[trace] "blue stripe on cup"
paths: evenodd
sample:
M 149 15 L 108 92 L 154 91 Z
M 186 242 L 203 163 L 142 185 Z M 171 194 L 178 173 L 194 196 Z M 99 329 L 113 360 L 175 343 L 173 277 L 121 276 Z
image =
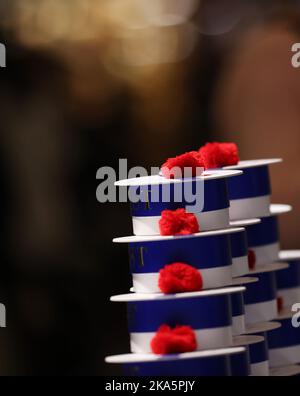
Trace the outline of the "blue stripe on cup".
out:
M 135 217 L 141 217 L 160 216 L 162 211 L 167 210 L 174 210 L 179 208 L 183 208 L 187 206 L 192 206 L 196 202 L 187 202 L 185 198 L 184 189 L 190 188 L 194 195 L 196 191 L 196 183 L 204 183 L 204 206 L 202 212 L 207 212 L 229 208 L 228 188 L 227 179 L 225 178 L 219 179 L 207 180 L 203 182 L 203 180 L 194 180 L 190 182 L 186 181 L 180 184 L 174 184 L 152 185 L 146 186 L 130 187 L 137 195 L 143 197 L 142 201 L 135 203 L 131 203 L 131 214 Z M 170 198 L 167 202 L 163 202 L 163 189 L 169 189 L 170 193 Z M 182 193 L 182 198 L 180 202 L 176 202 L 176 192 L 179 187 L 180 186 Z M 155 202 L 156 199 L 160 202 Z
M 230 356 L 231 368 L 231 372 L 232 376 L 236 377 L 237 376 L 248 376 L 251 374 L 250 361 L 250 354 L 248 348 L 246 348 L 244 352 Z
M 250 359 L 251 364 L 254 364 L 264 362 L 269 360 L 268 347 L 267 341 L 265 339 L 262 341 L 249 345 Z
M 222 327 L 227 327 L 232 325 L 232 315 L 229 295 L 215 295 L 196 298 L 190 298 L 163 300 L 130 302 L 127 304 L 128 310 L 128 327 L 130 333 L 139 332 L 156 332 L 162 324 L 166 324 L 172 327 L 179 325 L 188 325 L 195 329 L 204 329 Z
M 245 230 L 242 231 L 238 232 L 237 232 L 230 235 L 231 247 L 232 257 L 234 258 L 246 256 L 248 255 L 248 250 L 247 235 Z
M 214 268 L 224 266 L 230 266 L 232 262 L 230 246 L 230 237 L 228 233 L 221 235 L 213 235 L 202 237 L 196 237 L 182 238 L 145 242 L 129 243 L 130 268 L 132 273 L 158 273 L 165 265 L 177 262 L 183 262 L 199 269 L 203 269 Z
M 277 272 L 276 275 L 277 286 L 279 290 L 284 289 L 294 288 L 299 286 L 300 288 L 300 261 L 292 261 L 290 262 L 289 263 L 290 267 L 286 269 Z
M 300 328 L 292 327 L 292 318 L 287 318 L 283 319 L 276 320 L 281 323 L 281 327 L 267 333 L 268 339 L 269 349 L 272 349 L 290 347 L 300 345 Z M 300 362 L 300 357 L 299 360 Z
M 126 376 L 163 376 L 161 377 L 170 376 L 230 376 L 231 372 L 229 358 L 228 356 L 224 355 L 222 356 L 218 356 L 201 358 L 185 359 L 181 359 L 169 361 L 160 361 L 140 363 L 123 364 L 123 369 Z
M 277 216 L 268 216 L 270 217 L 265 217 L 261 219 L 261 223 L 252 225 L 246 227 L 249 247 L 256 247 L 275 243 L 279 241 L 279 231 L 278 220 Z
M 232 313 L 233 317 L 245 315 L 244 298 L 244 296 L 242 292 L 238 293 L 235 293 L 231 295 Z
M 260 280 L 256 283 L 248 284 L 245 293 L 245 305 L 271 301 L 276 299 L 276 277 L 275 272 L 267 272 L 265 273 L 259 273 L 254 275 Z
M 260 167 L 247 168 L 243 169 L 243 174 L 239 176 L 232 178 L 228 179 L 229 191 L 229 196 L 230 200 L 236 200 L 270 195 L 271 193 L 269 170 L 268 166 L 258 166 Z

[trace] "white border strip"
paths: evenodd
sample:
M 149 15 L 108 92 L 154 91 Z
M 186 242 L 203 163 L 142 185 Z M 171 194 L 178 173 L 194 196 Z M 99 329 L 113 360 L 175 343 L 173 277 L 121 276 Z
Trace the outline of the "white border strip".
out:
M 251 364 L 251 376 L 270 376 L 270 374 L 269 361 L 264 361 L 262 362 Z
M 300 363 L 300 345 L 295 345 L 297 346 L 293 346 L 282 348 L 269 349 L 270 366 L 272 367 L 276 367 L 293 364 Z
M 205 212 L 195 213 L 199 224 L 200 231 L 207 231 L 221 229 L 230 227 L 229 218 L 229 208 L 228 208 L 218 210 Z M 159 222 L 162 216 L 144 216 L 138 217 L 134 216 L 132 217 L 133 229 L 133 233 L 137 236 L 160 235 Z
M 245 307 L 245 316 L 246 324 L 252 324 L 261 322 L 268 321 L 275 319 L 277 316 L 277 303 L 276 299 L 271 301 L 261 302 L 262 303 L 246 304 Z
M 238 336 L 244 334 L 246 331 L 245 319 L 245 315 L 241 315 L 237 316 L 233 316 L 232 319 L 232 330 L 233 336 Z
M 201 181 L 222 179 L 230 177 L 238 176 L 243 174 L 243 171 L 239 170 L 219 169 L 215 169 L 211 170 L 206 170 L 201 176 L 193 177 L 194 178 L 169 179 L 162 176 L 160 174 L 134 178 L 129 179 L 125 179 L 115 182 L 115 186 L 123 187 L 124 186 L 132 187 L 139 186 L 159 185 L 168 184 L 181 184 L 186 182 L 197 181 Z
M 203 281 L 203 290 L 222 287 L 228 285 L 232 284 L 232 265 L 227 265 L 229 266 L 217 267 L 200 271 Z M 162 293 L 158 286 L 159 273 L 137 273 L 132 275 L 134 292 L 141 293 Z
M 191 352 L 178 354 L 166 355 L 142 354 L 127 354 L 110 356 L 105 358 L 105 362 L 113 364 L 141 363 L 154 362 L 169 362 L 181 360 L 196 359 L 202 358 L 223 356 L 232 355 L 239 353 L 245 352 L 245 347 L 237 347 L 233 348 L 229 348 L 210 350 Z
M 196 335 L 197 343 L 198 347 L 197 350 L 213 349 L 217 348 L 221 348 L 225 347 L 232 346 L 232 326 L 222 327 L 208 329 L 194 330 Z M 148 332 L 144 333 L 143 332 L 139 333 L 131 333 L 130 336 L 131 353 L 152 353 L 151 346 L 151 341 L 156 333 L 154 332 Z
M 255 252 L 256 258 L 256 266 L 260 266 L 262 265 L 271 263 L 279 260 L 280 245 L 278 241 L 276 243 L 259 246 L 255 247 L 256 246 L 249 246 L 249 249 L 253 250 Z
M 258 197 L 233 200 L 230 201 L 230 220 L 234 221 L 237 220 L 241 220 L 247 218 L 254 218 L 265 217 L 270 215 L 270 195 L 262 196 Z
M 274 158 L 270 159 L 261 159 L 245 160 L 239 161 L 238 164 L 224 167 L 221 169 L 241 169 L 252 168 L 261 166 L 265 166 L 269 165 L 276 164 L 283 162 L 283 159 L 281 158 Z
M 288 308 L 296 303 L 299 303 L 300 301 L 300 284 L 298 287 L 285 289 L 278 289 L 278 297 L 282 297 L 283 299 L 283 306 Z
M 238 277 L 243 276 L 249 274 L 249 267 L 248 256 L 240 256 L 242 257 L 238 257 L 232 258 L 232 276 L 234 277 Z

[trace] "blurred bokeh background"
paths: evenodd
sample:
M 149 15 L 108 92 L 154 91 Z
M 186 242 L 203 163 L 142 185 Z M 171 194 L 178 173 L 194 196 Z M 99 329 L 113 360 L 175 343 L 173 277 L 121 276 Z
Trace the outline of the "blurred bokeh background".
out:
M 242 159 L 282 156 L 286 162 L 272 171 L 274 202 L 293 203 L 294 215 L 281 218 L 282 244 L 285 248 L 299 247 L 300 185 L 298 174 L 300 166 L 300 70 L 291 66 L 291 44 L 300 41 L 300 1 L 252 0 L 0 0 L 0 41 L 7 47 L 7 67 L 0 70 L 0 138 L 1 263 L 0 270 L 0 300 L 7 308 L 7 329 L 0 329 L 0 375 L 94 375 L 117 374 L 115 368 L 104 365 L 104 355 L 128 352 L 125 306 L 109 304 L 109 295 L 127 291 L 130 284 L 126 247 L 113 246 L 111 238 L 132 233 L 127 204 L 99 204 L 96 200 L 96 170 L 102 166 L 118 167 L 118 158 L 127 158 L 130 166 L 159 166 L 167 157 L 197 148 L 208 140 L 234 140 L 239 144 Z

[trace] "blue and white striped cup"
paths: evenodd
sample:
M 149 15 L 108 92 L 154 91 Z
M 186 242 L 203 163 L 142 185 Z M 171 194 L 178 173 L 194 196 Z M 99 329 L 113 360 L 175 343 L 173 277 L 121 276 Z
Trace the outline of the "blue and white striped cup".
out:
M 248 334 L 252 334 L 261 335 L 258 333 L 262 333 L 279 328 L 280 324 L 273 322 L 265 321 L 252 324 L 246 324 L 245 311 L 244 292 L 240 292 L 231 295 L 232 312 L 233 318 L 232 316 L 233 326 L 233 335 L 236 336 Z M 258 278 L 254 278 L 254 282 L 256 279 L 258 282 Z
M 135 197 L 137 202 L 131 202 L 131 211 L 133 226 L 133 233 L 138 236 L 149 235 L 160 235 L 159 222 L 163 210 L 175 210 L 181 208 L 188 208 L 194 206 L 195 211 L 193 211 L 198 220 L 201 232 L 229 227 L 229 213 L 228 178 L 242 174 L 242 171 L 208 170 L 202 175 L 194 178 L 186 179 L 167 179 L 160 175 L 118 181 L 115 185 L 121 187 L 129 187 L 129 194 Z M 195 192 L 195 197 L 187 200 L 186 195 L 186 191 Z
M 160 293 L 159 284 L 159 273 L 165 266 L 177 262 L 182 262 L 190 265 L 200 272 L 203 280 L 203 289 L 208 289 L 222 287 L 232 284 L 233 273 L 232 272 L 232 246 L 235 252 L 240 255 L 245 255 L 244 246 L 239 246 L 240 241 L 244 236 L 244 229 L 240 228 L 229 228 L 222 230 L 204 232 L 182 236 L 170 236 L 164 237 L 160 236 L 138 237 L 135 236 L 115 239 L 114 243 L 124 243 L 129 245 L 130 268 L 133 280 L 133 291 L 140 293 Z M 236 234 L 242 235 L 235 238 Z M 240 261 L 244 257 L 239 257 Z
M 250 364 L 250 376 L 270 376 L 269 365 L 269 357 L 267 341 L 264 336 L 249 335 L 245 336 L 235 337 L 234 342 L 234 346 L 241 346 L 247 348 L 249 352 Z M 234 362 L 232 362 L 238 364 L 238 361 Z M 233 361 L 235 358 L 233 356 Z
M 229 186 L 230 210 L 230 220 L 237 220 L 247 218 L 253 218 L 267 216 L 271 213 L 269 211 L 271 191 L 271 186 L 269 172 L 269 166 L 283 161 L 280 159 L 267 159 L 265 160 L 260 160 L 240 161 L 237 165 L 224 167 L 224 169 L 238 170 L 236 169 L 243 170 L 243 174 L 237 177 L 228 180 Z
M 279 261 L 280 242 L 279 225 L 279 221 L 278 216 L 282 214 L 287 213 L 292 210 L 291 206 L 287 205 L 272 204 L 270 207 L 270 215 L 266 217 L 262 217 L 260 223 L 252 225 L 246 226 L 248 244 L 249 248 L 254 251 L 256 259 L 256 266 L 258 267 L 262 265 Z
M 279 271 L 288 267 L 288 264 L 280 263 L 270 264 L 256 271 L 252 271 L 251 274 L 258 278 L 259 282 L 248 284 L 245 294 L 245 314 L 246 324 L 250 325 L 256 323 L 273 320 L 277 317 L 277 297 L 276 276 L 275 271 Z
M 190 326 L 195 332 L 198 350 L 227 347 L 232 345 L 232 316 L 230 295 L 245 290 L 245 287 L 233 287 L 199 292 L 175 294 L 173 295 L 151 294 L 131 294 L 112 297 L 110 301 L 117 302 L 126 302 L 128 314 L 128 327 L 130 335 L 131 352 L 136 353 L 151 353 L 151 341 L 160 327 L 165 324 L 174 327 L 177 325 L 183 325 Z
M 291 312 L 291 310 L 286 309 L 277 316 L 276 321 L 281 322 L 281 327 L 268 333 L 268 339 L 270 359 L 270 367 L 277 367 L 294 364 L 300 363 L 300 328 L 298 323 L 299 319 L 293 322 L 293 317 L 296 313 Z
M 260 224 L 261 220 L 259 219 L 246 219 L 244 220 L 233 221 L 230 223 L 232 227 L 242 227 L 239 233 L 235 233 L 230 236 L 231 240 L 232 265 L 233 271 L 233 278 L 243 276 L 249 273 L 249 266 L 248 253 L 249 249 L 248 242 L 247 232 L 246 228 L 252 225 Z
M 300 250 L 284 250 L 279 253 L 279 259 L 289 264 L 289 268 L 281 271 L 276 274 L 277 288 L 278 296 L 282 301 L 282 306 L 285 308 L 289 308 L 294 304 L 300 302 Z

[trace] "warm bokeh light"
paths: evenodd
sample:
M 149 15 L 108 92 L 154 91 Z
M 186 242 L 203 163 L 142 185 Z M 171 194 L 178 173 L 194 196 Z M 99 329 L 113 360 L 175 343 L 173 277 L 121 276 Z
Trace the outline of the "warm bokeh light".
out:
M 197 34 L 191 23 L 191 19 L 199 3 L 199 0 L 154 0 L 150 2 L 145 0 L 73 0 L 72 2 L 63 0 L 42 0 L 38 2 L 30 0 L 25 2 L 17 1 L 13 19 L 20 41 L 29 46 L 44 46 L 59 47 L 93 40 L 104 44 L 103 55 L 106 66 L 112 60 L 125 66 L 141 66 L 180 61 L 188 56 L 193 49 Z

